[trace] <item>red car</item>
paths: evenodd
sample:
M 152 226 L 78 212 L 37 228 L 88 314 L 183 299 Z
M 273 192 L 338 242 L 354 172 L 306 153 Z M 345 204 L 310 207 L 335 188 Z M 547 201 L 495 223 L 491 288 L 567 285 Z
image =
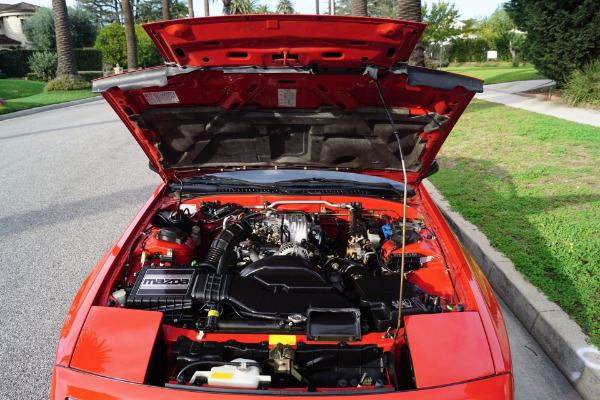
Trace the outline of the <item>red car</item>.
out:
M 109 77 L 94 82 L 148 156 L 152 167 L 164 179 L 119 241 L 101 259 L 82 286 L 68 314 L 59 341 L 50 398 L 59 400 L 124 399 L 212 399 L 340 396 L 355 400 L 367 395 L 377 399 L 513 399 L 513 383 L 508 338 L 497 300 L 478 266 L 454 236 L 420 182 L 436 170 L 435 155 L 475 93 L 482 90 L 481 80 L 406 65 L 425 24 L 385 19 L 297 15 L 252 15 L 177 20 L 144 25 L 167 65 Z

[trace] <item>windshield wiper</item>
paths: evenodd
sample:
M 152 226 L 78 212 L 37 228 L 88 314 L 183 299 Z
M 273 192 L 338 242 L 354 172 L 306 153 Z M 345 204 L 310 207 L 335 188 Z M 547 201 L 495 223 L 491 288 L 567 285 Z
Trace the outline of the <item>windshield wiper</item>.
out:
M 271 190 L 275 190 L 279 192 L 286 194 L 290 192 L 276 184 L 278 183 L 270 184 L 255 183 L 243 180 L 233 178 L 225 177 L 220 177 L 212 175 L 202 175 L 204 176 L 194 177 L 183 179 L 184 184 L 187 183 L 199 183 L 211 185 L 235 185 L 249 187 L 254 187 L 267 189 Z
M 312 178 L 298 179 L 274 182 L 280 186 L 303 186 L 303 185 L 311 187 L 354 187 L 359 186 L 386 189 L 390 190 L 399 195 L 403 195 L 403 189 L 404 187 L 407 188 L 407 194 L 410 198 L 415 194 L 414 189 L 409 186 L 400 183 L 403 188 L 397 188 L 391 184 L 386 182 L 364 182 L 351 180 L 337 179 L 316 178 Z

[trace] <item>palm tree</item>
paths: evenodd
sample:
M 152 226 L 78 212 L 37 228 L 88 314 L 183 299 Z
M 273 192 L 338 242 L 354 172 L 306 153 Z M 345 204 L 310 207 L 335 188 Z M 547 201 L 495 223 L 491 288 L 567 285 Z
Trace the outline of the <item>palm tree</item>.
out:
M 403 20 L 420 22 L 422 21 L 421 10 L 421 0 L 398 0 L 398 19 Z M 420 38 L 409 60 L 409 64 L 424 67 L 425 63 L 424 48 L 422 38 Z
M 127 52 L 127 67 L 128 71 L 132 71 L 137 69 L 137 43 L 134 25 L 132 6 L 129 0 L 122 0 L 122 8 L 124 23 L 126 40 Z
M 268 14 L 272 13 L 268 5 L 260 5 L 255 9 L 255 13 L 258 14 Z
M 190 18 L 194 18 L 193 1 L 194 0 L 189 0 L 187 1 L 188 5 L 188 17 Z
M 295 12 L 293 5 L 290 0 L 280 0 L 278 4 L 276 9 L 276 13 L 281 14 L 294 14 Z
M 256 0 L 231 0 L 230 5 L 230 14 L 253 14 L 255 6 Z
M 365 0 L 351 0 L 351 14 L 354 16 L 368 16 L 367 11 L 367 1 Z
M 170 17 L 169 3 L 169 0 L 162 0 L 162 8 L 163 20 L 168 20 L 172 19 Z
M 230 15 L 231 13 L 231 0 L 222 0 L 223 2 L 223 14 L 226 15 Z
M 53 15 L 55 27 L 56 44 L 58 59 L 57 78 L 63 78 L 75 81 L 79 81 L 81 79 L 78 73 L 76 65 L 71 31 L 67 11 L 66 0 L 52 0 Z

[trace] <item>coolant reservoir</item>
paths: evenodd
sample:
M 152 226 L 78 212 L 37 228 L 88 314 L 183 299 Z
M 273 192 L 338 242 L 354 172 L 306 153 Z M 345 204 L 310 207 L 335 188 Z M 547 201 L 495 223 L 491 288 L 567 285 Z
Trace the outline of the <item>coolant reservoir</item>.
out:
M 271 376 L 261 375 L 259 368 L 253 365 L 257 361 L 241 358 L 232 360 L 232 362 L 239 365 L 226 365 L 214 367 L 209 371 L 198 371 L 192 376 L 191 383 L 197 383 L 198 379 L 205 380 L 208 385 L 242 388 L 251 388 L 255 389 L 261 387 L 270 386 Z

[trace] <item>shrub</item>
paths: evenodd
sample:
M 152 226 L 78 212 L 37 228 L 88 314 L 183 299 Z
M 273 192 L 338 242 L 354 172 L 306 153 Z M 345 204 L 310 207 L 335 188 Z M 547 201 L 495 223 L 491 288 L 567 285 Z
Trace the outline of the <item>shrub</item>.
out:
M 554 80 L 560 85 L 566 82 L 574 70 L 581 69 L 592 60 L 597 59 L 600 55 L 600 13 L 598 9 L 598 0 L 581 0 L 577 1 L 557 0 L 510 0 L 506 5 L 506 10 L 517 26 L 519 30 L 526 32 L 523 48 L 525 55 L 542 75 Z
M 25 77 L 29 71 L 28 61 L 29 57 L 36 51 L 30 50 L 13 50 L 9 51 L 0 51 L 0 65 L 3 73 L 6 73 L 7 77 L 11 78 L 18 77 Z
M 91 81 L 92 80 L 100 78 L 103 76 L 102 72 L 88 72 L 86 73 L 80 73 L 81 80 L 87 82 Z
M 567 102 L 571 105 L 576 105 L 583 103 L 600 104 L 600 60 L 596 60 L 586 65 L 582 71 L 577 70 L 568 78 L 565 87 L 566 96 Z
M 102 52 L 98 50 L 90 49 L 75 49 L 74 51 L 75 53 L 76 63 L 78 71 L 102 71 Z
M 23 21 L 23 32 L 33 48 L 40 50 L 56 49 L 55 29 L 52 9 L 39 7 L 31 17 Z M 78 8 L 75 9 L 68 7 L 68 16 L 73 43 L 74 48 L 80 48 L 92 46 L 95 40 L 97 32 L 97 27 L 91 20 L 92 16 L 82 9 Z
M 45 81 L 49 81 L 55 77 L 58 64 L 58 58 L 56 52 L 36 52 L 30 56 L 28 61 L 29 67 L 32 73 L 38 78 Z
M 102 52 L 104 62 L 108 64 L 115 64 L 126 65 L 127 61 L 126 46 L 125 30 L 123 26 L 115 23 L 102 28 L 97 36 L 94 48 Z
M 44 88 L 44 92 L 53 91 L 76 90 L 88 89 L 92 86 L 89 82 L 79 81 L 73 81 L 68 79 L 62 78 L 56 78 L 49 82 Z
M 28 60 L 37 51 L 31 50 L 20 50 L 0 51 L 0 68 L 9 78 L 18 77 L 25 77 L 31 72 Z M 75 53 L 77 68 L 82 71 L 98 71 L 102 70 L 102 55 L 98 50 L 88 49 L 76 49 Z M 55 50 L 48 51 L 55 53 Z

